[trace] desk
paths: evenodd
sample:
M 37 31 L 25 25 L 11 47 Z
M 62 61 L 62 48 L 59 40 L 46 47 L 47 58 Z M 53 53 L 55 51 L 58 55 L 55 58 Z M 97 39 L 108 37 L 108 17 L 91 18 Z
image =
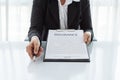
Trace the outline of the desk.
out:
M 57 62 L 44 62 L 42 61 L 43 57 L 43 54 L 41 57 L 38 61 L 35 62 L 31 61 L 25 49 L 28 42 L 0 42 L 0 80 L 120 80 L 119 74 L 120 72 L 120 68 L 119 70 L 120 64 L 120 43 L 104 42 L 93 42 L 92 46 L 91 55 L 90 53 L 91 58 L 91 62 L 90 63 L 88 62 L 82 63 L 84 62 Z M 45 46 L 45 43 L 42 45 Z

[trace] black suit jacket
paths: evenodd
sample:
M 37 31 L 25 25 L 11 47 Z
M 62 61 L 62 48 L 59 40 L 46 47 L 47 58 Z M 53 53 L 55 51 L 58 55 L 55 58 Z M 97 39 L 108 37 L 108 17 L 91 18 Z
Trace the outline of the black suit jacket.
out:
M 45 41 L 47 40 L 48 30 L 51 29 L 60 29 L 59 11 L 58 2 L 58 0 L 33 0 L 33 5 L 31 19 L 31 24 L 28 34 L 29 40 L 31 40 L 32 36 L 38 36 L 40 40 L 45 40 Z M 84 30 L 84 32 L 86 31 L 90 31 L 92 34 L 92 39 L 93 37 L 93 32 L 91 18 L 90 9 L 90 5 L 89 0 L 82 0 L 79 2 L 74 2 L 68 6 L 68 29 L 79 29 L 79 25 L 80 25 L 80 29 Z

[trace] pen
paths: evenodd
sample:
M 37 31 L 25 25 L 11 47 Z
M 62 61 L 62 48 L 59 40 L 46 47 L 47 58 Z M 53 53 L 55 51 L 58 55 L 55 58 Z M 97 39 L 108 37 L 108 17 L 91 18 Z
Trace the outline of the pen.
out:
M 36 55 L 34 53 L 32 61 L 33 60 L 35 63 L 36 59 Z

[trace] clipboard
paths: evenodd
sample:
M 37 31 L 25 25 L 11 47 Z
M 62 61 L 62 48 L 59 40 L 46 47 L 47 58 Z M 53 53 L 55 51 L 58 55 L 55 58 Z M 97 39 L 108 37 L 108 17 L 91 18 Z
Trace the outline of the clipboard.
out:
M 46 62 L 90 62 L 90 58 L 89 53 L 87 47 L 88 46 L 84 43 L 83 38 L 83 30 L 49 30 L 48 35 L 47 43 L 45 52 L 43 61 Z

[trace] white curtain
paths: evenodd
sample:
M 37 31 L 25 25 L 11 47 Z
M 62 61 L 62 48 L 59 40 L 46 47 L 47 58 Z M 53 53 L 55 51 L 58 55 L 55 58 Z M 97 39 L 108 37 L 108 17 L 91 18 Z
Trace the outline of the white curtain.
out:
M 30 20 L 31 12 L 32 0 L 2 0 L 0 3 L 0 41 L 24 41 L 24 40 L 27 35 L 28 30 L 30 25 Z
M 33 0 L 0 0 L 0 41 L 22 41 L 26 38 L 28 30 L 30 26 L 30 24 L 31 8 Z M 91 4 L 92 23 L 93 24 L 94 32 L 95 36 L 98 41 L 120 41 L 120 30 L 119 26 L 120 24 L 120 0 L 90 0 Z
M 119 27 L 120 23 L 120 0 L 91 0 L 91 8 L 92 16 L 93 26 L 95 34 L 96 37 L 98 41 L 120 41 L 120 33 L 119 29 L 120 29 Z

